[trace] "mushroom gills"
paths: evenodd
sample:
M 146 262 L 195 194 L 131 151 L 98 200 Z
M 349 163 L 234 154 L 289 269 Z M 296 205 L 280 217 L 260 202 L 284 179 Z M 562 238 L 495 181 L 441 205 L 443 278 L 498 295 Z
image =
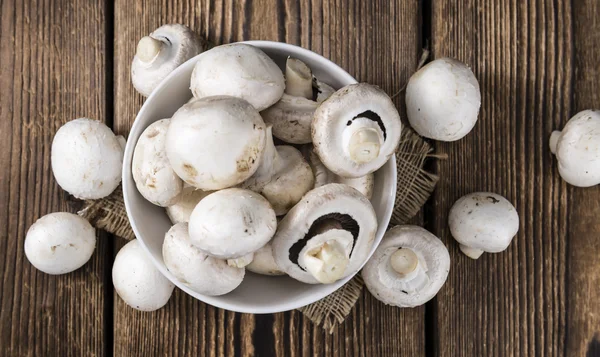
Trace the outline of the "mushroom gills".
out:
M 319 218 L 311 226 L 305 238 L 298 241 L 291 247 L 289 255 L 290 261 L 298 265 L 302 270 L 307 271 L 319 282 L 325 284 L 332 283 L 340 279 L 344 274 L 349 262 L 355 242 L 358 237 L 359 227 L 357 223 L 353 218 L 346 214 L 332 213 Z

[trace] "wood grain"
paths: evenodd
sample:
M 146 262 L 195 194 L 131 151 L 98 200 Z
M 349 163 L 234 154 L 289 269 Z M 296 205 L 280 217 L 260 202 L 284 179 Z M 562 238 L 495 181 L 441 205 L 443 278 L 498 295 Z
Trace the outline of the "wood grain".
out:
M 583 231 L 586 223 L 581 224 L 579 231 L 566 229 L 574 219 L 567 208 L 573 208 L 571 192 L 558 175 L 555 161 L 548 148 L 548 138 L 553 129 L 566 122 L 572 113 L 571 90 L 573 83 L 572 9 L 569 1 L 468 0 L 432 2 L 432 35 L 434 57 L 453 56 L 469 64 L 480 82 L 482 93 L 482 107 L 478 124 L 466 138 L 454 143 L 436 143 L 437 151 L 449 153 L 450 160 L 437 164 L 437 171 L 441 178 L 435 197 L 435 207 L 432 228 L 449 245 L 452 261 L 448 282 L 437 297 L 435 355 L 446 356 L 576 356 L 566 350 L 567 316 L 567 288 L 577 291 L 582 288 L 568 281 L 567 271 L 573 268 L 568 252 L 577 252 L 582 259 L 587 248 L 577 246 L 597 237 L 598 225 L 594 222 L 596 231 Z M 506 251 L 499 254 L 485 254 L 478 260 L 472 260 L 461 254 L 447 227 L 447 214 L 454 201 L 463 195 L 475 191 L 492 191 L 504 195 L 516 206 L 521 218 L 520 231 Z M 598 263 L 587 266 L 581 261 L 578 272 L 597 272 Z M 589 206 L 598 207 L 596 195 L 589 198 Z M 598 65 L 596 60 L 581 64 L 587 66 Z M 571 240 L 574 233 L 581 236 L 576 240 Z
M 188 25 L 218 44 L 248 39 L 281 41 L 300 45 L 323 55 L 340 65 L 358 79 L 379 85 L 389 93 L 395 93 L 405 82 L 417 63 L 421 45 L 419 26 L 420 16 L 418 2 L 380 0 L 367 2 L 358 0 L 344 1 L 292 0 L 200 1 L 183 0 L 147 1 L 119 1 L 115 5 L 115 130 L 120 133 L 127 133 L 143 101 L 130 84 L 129 71 L 137 40 L 163 23 L 180 22 Z M 139 313 L 128 308 L 119 298 L 115 299 L 115 337 L 114 354 L 120 356 L 149 355 L 256 356 L 366 356 L 424 355 L 425 341 L 424 308 L 403 310 L 386 307 L 365 292 L 347 322 L 332 335 L 326 334 L 296 311 L 272 315 L 247 315 L 225 312 L 203 304 L 177 290 L 167 307 L 155 313 Z
M 0 104 L 0 166 L 0 281 L 0 356 L 103 356 L 107 349 L 107 306 L 105 297 L 110 290 L 107 286 L 108 259 L 106 235 L 99 236 L 97 248 L 90 262 L 76 272 L 60 276 L 51 276 L 36 270 L 26 259 L 23 250 L 23 242 L 28 228 L 40 216 L 51 212 L 68 210 L 65 200 L 67 196 L 55 183 L 50 166 L 50 150 L 53 135 L 60 126 L 71 119 L 84 116 L 105 121 L 106 86 L 105 33 L 106 19 L 103 6 L 85 1 L 76 1 L 66 4 L 49 0 L 31 1 L 9 1 L 1 1 Z
M 567 329 L 566 350 L 568 355 L 577 356 L 600 356 L 600 260 L 597 256 L 600 252 L 600 222 L 597 217 L 600 210 L 600 187 L 596 186 L 591 188 L 581 188 L 569 187 L 569 228 L 567 236 L 568 245 L 567 268 L 567 283 L 568 291 L 566 308 L 567 316 Z M 600 23 L 596 17 L 600 12 L 600 2 L 592 0 L 573 2 L 574 26 L 573 34 L 575 54 L 574 58 L 573 101 L 571 115 L 586 109 L 600 109 L 600 45 Z M 566 118 L 560 122 L 561 126 L 566 123 Z

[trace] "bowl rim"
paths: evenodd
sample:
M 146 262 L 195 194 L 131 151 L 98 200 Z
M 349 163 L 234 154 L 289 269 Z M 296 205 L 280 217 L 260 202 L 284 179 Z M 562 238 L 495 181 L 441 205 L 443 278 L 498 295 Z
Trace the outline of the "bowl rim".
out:
M 222 301 L 219 296 L 207 296 L 194 291 L 180 282 L 170 273 L 164 264 L 156 259 L 140 233 L 134 219 L 128 191 L 130 183 L 132 155 L 139 138 L 134 141 L 129 140 L 130 133 L 140 131 L 140 135 L 145 128 L 139 129 L 141 122 L 140 117 L 144 115 L 154 97 L 161 95 L 162 88 L 168 85 L 171 79 L 187 68 L 191 62 L 195 62 L 204 53 L 200 53 L 179 66 L 164 79 L 144 102 L 137 115 L 129 131 L 129 135 L 124 152 L 122 175 L 122 187 L 124 203 L 130 225 L 135 234 L 136 238 L 149 256 L 155 267 L 173 284 L 185 293 L 202 302 L 219 308 L 235 312 L 257 314 L 268 314 L 289 311 L 303 307 L 327 297 L 346 284 L 359 273 L 377 247 L 372 248 L 367 260 L 364 261 L 356 272 L 334 283 L 325 285 L 330 288 L 300 299 L 294 299 L 278 305 L 274 308 L 241 306 L 227 302 Z M 342 68 L 332 61 L 319 54 L 299 46 L 280 42 L 260 40 L 233 42 L 253 45 L 261 49 L 269 49 L 286 50 L 295 55 L 313 59 L 331 68 L 334 77 L 342 76 L 351 83 L 359 83 L 356 79 Z M 393 168 L 392 173 L 392 182 L 397 182 L 396 162 L 395 155 L 392 155 L 385 165 L 391 164 Z M 379 221 L 388 225 L 394 208 Z M 391 196 L 395 196 L 397 189 L 396 185 L 392 184 Z M 376 236 L 375 242 L 378 246 L 382 239 Z

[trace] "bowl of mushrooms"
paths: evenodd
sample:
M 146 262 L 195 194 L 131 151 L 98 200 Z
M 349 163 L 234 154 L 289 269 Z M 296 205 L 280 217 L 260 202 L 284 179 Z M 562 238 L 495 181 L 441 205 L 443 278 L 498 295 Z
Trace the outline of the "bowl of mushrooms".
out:
M 125 150 L 122 181 L 125 204 L 132 228 L 160 272 L 183 291 L 211 305 L 238 312 L 269 313 L 291 310 L 314 302 L 334 292 L 358 273 L 380 243 L 390 220 L 396 193 L 396 173 L 394 153 L 400 139 L 401 125 L 398 113 L 389 97 L 376 86 L 361 84 L 334 63 L 315 53 L 293 45 L 263 41 L 251 41 L 214 47 L 181 64 L 154 88 L 141 77 L 133 81 L 151 93 L 141 109 L 130 132 Z M 138 45 L 138 57 L 133 62 L 160 57 L 151 42 Z M 149 67 L 141 63 L 137 73 L 151 76 Z

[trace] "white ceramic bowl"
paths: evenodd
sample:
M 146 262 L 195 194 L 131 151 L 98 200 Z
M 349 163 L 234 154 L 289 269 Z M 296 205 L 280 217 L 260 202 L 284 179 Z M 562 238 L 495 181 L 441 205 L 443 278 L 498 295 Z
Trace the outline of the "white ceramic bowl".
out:
M 151 256 L 152 260 L 163 274 L 182 290 L 203 302 L 228 310 L 247 313 L 272 313 L 290 310 L 310 304 L 332 293 L 352 278 L 356 272 L 344 279 L 330 285 L 312 285 L 301 283 L 288 277 L 271 277 L 254 274 L 248 271 L 242 284 L 232 292 L 223 296 L 208 296 L 196 293 L 181 283 L 167 270 L 162 257 L 162 246 L 164 235 L 172 225 L 163 208 L 156 206 L 145 200 L 137 190 L 131 174 L 131 162 L 136 143 L 144 129 L 152 123 L 163 118 L 168 118 L 192 97 L 189 87 L 190 78 L 195 61 L 201 54 L 177 68 L 157 87 L 141 108 L 130 132 L 125 151 L 123 174 L 123 189 L 125 205 L 130 222 L 136 236 Z M 249 41 L 245 43 L 259 47 L 283 69 L 287 56 L 293 56 L 307 63 L 317 77 L 337 89 L 356 82 L 354 78 L 334 63 L 315 53 L 299 47 L 287 44 L 267 41 Z M 371 201 L 377 214 L 379 226 L 375 243 L 370 252 L 369 258 L 381 240 L 391 217 L 396 191 L 396 180 L 395 159 L 393 156 L 386 165 L 376 172 L 374 193 Z

